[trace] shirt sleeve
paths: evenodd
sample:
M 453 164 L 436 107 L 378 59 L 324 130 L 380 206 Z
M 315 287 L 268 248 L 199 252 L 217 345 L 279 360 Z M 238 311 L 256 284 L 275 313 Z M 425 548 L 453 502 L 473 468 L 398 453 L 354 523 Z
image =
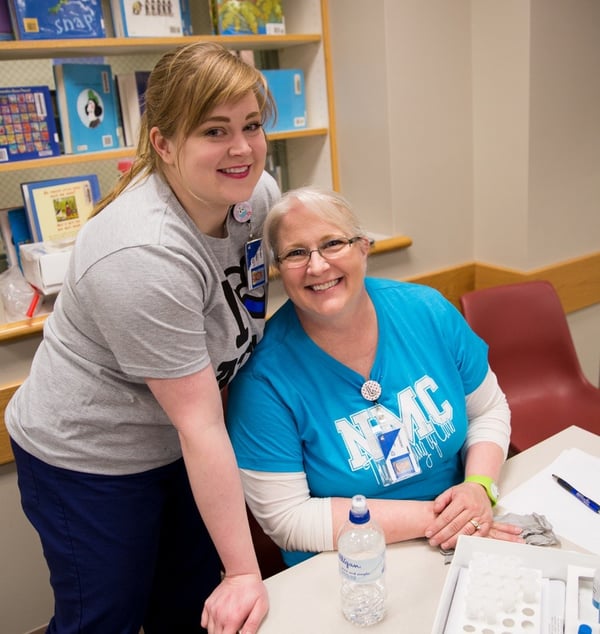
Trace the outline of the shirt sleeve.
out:
M 301 472 L 284 474 L 254 471 L 241 469 L 241 476 L 247 503 L 255 517 L 263 529 L 275 542 L 281 548 L 288 551 L 321 552 L 333 549 L 333 532 L 331 498 L 319 498 L 311 497 L 305 473 Z
M 123 372 L 138 377 L 175 378 L 201 370 L 210 363 L 206 342 L 203 311 L 206 290 L 200 272 L 191 263 L 168 248 L 156 245 L 146 245 L 119 250 L 95 263 L 77 283 L 80 301 L 88 304 L 88 314 L 93 316 L 97 329 L 104 341 L 99 343 L 110 349 Z
M 501 447 L 506 458 L 508 450 L 511 430 L 510 421 L 510 410 L 506 398 L 499 385 L 495 374 L 488 365 L 487 374 L 480 386 L 466 397 L 467 413 L 469 422 L 466 441 L 463 447 L 463 452 L 467 451 L 474 443 L 487 441 L 495 443 Z

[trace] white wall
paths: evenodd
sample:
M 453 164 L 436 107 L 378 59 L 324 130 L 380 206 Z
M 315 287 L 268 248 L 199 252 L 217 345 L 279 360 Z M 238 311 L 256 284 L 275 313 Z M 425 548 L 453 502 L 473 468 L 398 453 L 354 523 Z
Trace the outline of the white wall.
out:
M 330 0 L 333 63 L 342 192 L 352 201 L 368 228 L 383 234 L 404 233 L 414 239 L 409 251 L 370 265 L 371 270 L 401 279 L 474 260 L 526 271 L 600 250 L 600 4 L 594 0 L 504 0 L 498 3 L 481 0 L 376 0 L 367 4 L 362 0 Z M 600 305 L 568 316 L 585 375 L 597 386 L 600 362 Z

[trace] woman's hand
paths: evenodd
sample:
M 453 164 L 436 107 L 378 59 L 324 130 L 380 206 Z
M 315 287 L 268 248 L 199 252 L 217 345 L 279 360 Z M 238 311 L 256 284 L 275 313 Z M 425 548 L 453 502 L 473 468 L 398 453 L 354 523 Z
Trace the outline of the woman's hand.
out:
M 268 597 L 266 588 L 259 575 L 249 574 L 226 576 L 205 602 L 201 622 L 202 627 L 206 628 L 210 634 L 255 634 L 268 611 Z
M 434 512 L 438 517 L 426 528 L 425 535 L 431 546 L 439 546 L 445 549 L 454 549 L 459 535 L 475 535 L 508 541 L 521 542 L 525 541 L 520 537 L 521 530 L 519 527 L 494 522 L 491 503 L 484 488 L 480 484 L 472 482 L 464 482 L 445 491 L 434 500 Z

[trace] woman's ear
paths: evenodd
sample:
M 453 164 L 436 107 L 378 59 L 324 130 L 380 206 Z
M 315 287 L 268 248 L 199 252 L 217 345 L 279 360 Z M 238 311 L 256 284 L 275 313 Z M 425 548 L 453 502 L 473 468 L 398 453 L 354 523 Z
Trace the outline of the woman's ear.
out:
M 150 131 L 149 138 L 152 145 L 157 153 L 165 164 L 175 164 L 175 148 L 172 141 L 163 136 L 158 128 L 155 125 Z
M 366 255 L 368 255 L 374 242 L 369 237 L 365 236 L 360 241 L 362 252 Z

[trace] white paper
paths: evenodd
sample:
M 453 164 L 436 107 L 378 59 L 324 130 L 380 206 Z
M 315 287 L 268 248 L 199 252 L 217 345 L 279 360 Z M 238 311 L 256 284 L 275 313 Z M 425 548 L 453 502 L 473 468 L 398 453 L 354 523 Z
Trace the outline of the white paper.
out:
M 552 525 L 555 533 L 573 543 L 600 556 L 600 514 L 595 513 L 575 497 L 560 486 L 552 477 L 553 473 L 566 481 L 588 498 L 600 503 L 600 459 L 575 448 L 570 448 L 563 451 L 554 462 L 508 494 L 499 500 L 499 505 L 504 511 L 524 515 L 534 513 L 544 515 Z

